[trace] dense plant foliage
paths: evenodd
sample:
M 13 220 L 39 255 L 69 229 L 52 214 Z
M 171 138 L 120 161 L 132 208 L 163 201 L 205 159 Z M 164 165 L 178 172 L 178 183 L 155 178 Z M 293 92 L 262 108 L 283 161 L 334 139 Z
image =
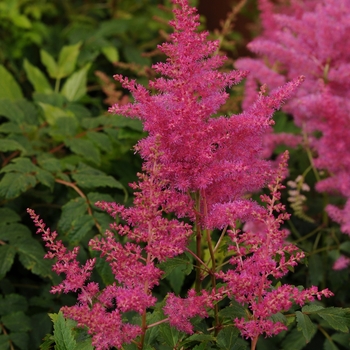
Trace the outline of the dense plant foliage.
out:
M 242 0 L 216 35 L 219 40 L 209 41 L 207 32 L 200 32 L 196 11 L 184 0 L 175 0 L 161 9 L 156 1 L 113 1 L 97 4 L 75 1 L 52 2 L 15 0 L 0 2 L 1 51 L 0 62 L 0 148 L 2 164 L 0 174 L 0 327 L 0 348 L 9 349 L 179 349 L 347 349 L 350 345 L 349 335 L 350 317 L 346 266 L 350 260 L 350 245 L 344 233 L 348 233 L 349 179 L 348 148 L 350 119 L 347 98 L 349 85 L 347 81 L 348 53 L 341 45 L 349 40 L 349 0 L 342 0 L 339 8 L 333 0 L 281 2 L 278 6 L 267 0 L 259 0 L 263 32 L 249 47 L 264 59 L 240 59 L 235 66 L 249 70 L 243 112 L 234 116 L 241 89 L 230 89 L 248 75 L 246 71 L 232 71 L 220 50 L 228 47 L 235 13 L 247 2 Z M 44 243 L 36 236 L 26 208 L 42 236 Z M 338 33 L 336 43 L 329 34 L 332 30 Z M 117 71 L 115 85 L 109 78 Z

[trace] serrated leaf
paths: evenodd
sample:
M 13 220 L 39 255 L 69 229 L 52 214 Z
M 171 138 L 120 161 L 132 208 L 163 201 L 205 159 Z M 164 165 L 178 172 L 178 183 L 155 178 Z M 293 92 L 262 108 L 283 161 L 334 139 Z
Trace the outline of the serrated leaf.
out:
M 61 93 L 70 101 L 77 101 L 85 95 L 87 91 L 86 84 L 87 86 L 87 74 L 91 66 L 91 63 L 88 63 L 81 69 L 70 76 L 65 83 L 62 89 Z
M 11 100 L 14 100 L 23 98 L 23 95 L 19 85 L 14 78 L 10 72 L 2 65 L 0 65 L 0 98 L 3 99 L 7 98 Z
M 305 338 L 301 336 L 300 331 L 296 330 L 298 329 L 293 329 L 291 332 L 287 333 L 286 337 L 283 340 L 279 349 L 288 349 L 299 350 L 303 349 L 306 345 L 306 343 Z
M 74 338 L 71 326 L 72 325 L 68 323 L 63 316 L 62 312 L 59 312 L 56 320 L 54 323 L 54 334 L 53 332 L 55 343 L 56 343 L 55 348 L 55 350 L 74 350 L 76 346 L 76 342 Z
M 29 229 L 25 225 L 18 223 L 11 223 L 8 225 L 4 225 L 6 226 L 1 227 L 0 234 L 0 239 L 5 241 L 9 241 L 12 245 L 13 244 L 20 240 L 27 239 L 31 238 L 31 233 Z
M 15 332 L 27 331 L 31 330 L 31 325 L 30 318 L 21 311 L 17 311 L 6 315 L 1 317 L 2 321 L 6 328 L 8 328 L 10 331 Z
M 105 285 L 111 285 L 115 280 L 114 274 L 112 272 L 110 265 L 105 260 L 105 259 L 99 257 L 99 253 L 98 255 L 96 251 L 92 254 L 95 255 L 96 261 L 95 267 L 97 271 L 101 277 Z
M 61 164 L 59 160 L 53 157 L 47 156 L 47 154 L 45 154 L 37 157 L 38 164 L 44 169 L 50 172 L 51 173 L 56 173 L 62 171 L 62 169 Z
M 124 189 L 123 185 L 118 181 L 113 178 L 112 176 L 106 175 L 87 175 L 73 174 L 72 177 L 80 187 L 85 188 L 89 188 L 108 187 L 113 188 Z
M 78 197 L 71 200 L 62 207 L 62 213 L 59 221 L 58 224 L 59 229 L 63 232 L 67 232 L 75 222 L 77 219 L 83 216 L 87 213 L 88 205 L 85 199 L 80 197 Z
M 158 266 L 164 271 L 164 274 L 162 275 L 162 279 L 166 277 L 176 268 L 180 268 L 184 273 L 188 275 L 192 270 L 193 269 L 193 265 L 191 261 L 184 255 L 184 257 L 183 258 L 177 257 L 178 258 L 169 259 Z
M 58 78 L 62 78 L 68 76 L 74 71 L 78 56 L 80 51 L 81 43 L 82 42 L 78 42 L 78 43 L 71 45 L 64 46 L 61 50 L 59 54 L 58 63 Z
M 308 316 L 299 311 L 296 311 L 296 315 L 297 327 L 299 331 L 302 331 L 304 337 L 307 343 L 311 340 L 314 335 L 316 331 L 316 327 L 312 322 Z
M 16 250 L 13 246 L 7 245 L 1 245 L 0 248 L 0 279 L 2 279 L 11 268 L 13 264 L 15 255 L 16 255 Z
M 40 52 L 41 61 L 42 63 L 46 68 L 50 77 L 55 79 L 58 78 L 58 67 L 57 63 L 53 57 L 47 52 L 45 50 L 41 49 Z
M 222 318 L 227 318 L 230 320 L 232 320 L 236 318 L 244 318 L 247 316 L 246 309 L 240 304 L 233 300 L 232 300 L 230 306 L 223 308 L 225 309 L 220 310 L 219 315 Z
M 13 101 L 8 98 L 3 98 L 0 94 L 0 115 L 5 117 L 12 121 L 16 122 L 16 124 L 18 124 L 23 121 L 24 121 L 25 117 L 24 113 L 23 112 L 19 106 L 18 103 L 14 103 Z
M 84 215 L 80 217 L 75 219 L 72 223 L 70 228 L 68 232 L 66 232 L 67 236 L 68 239 L 71 244 L 76 245 L 83 239 L 90 230 L 94 227 L 95 223 L 92 216 L 90 215 Z
M 34 66 L 26 59 L 24 61 L 24 68 L 26 72 L 28 79 L 32 85 L 33 85 L 36 92 L 43 93 L 52 93 L 53 91 L 50 85 L 50 84 L 43 73 L 38 68 Z
M 317 316 L 318 315 L 326 321 L 332 327 L 337 330 L 344 332 L 349 332 L 348 326 L 350 325 L 350 313 L 349 309 L 346 309 L 331 307 L 320 310 L 320 311 L 317 312 Z
M 113 148 L 110 138 L 104 133 L 100 132 L 87 132 L 87 137 L 102 150 L 108 153 L 108 152 L 112 152 Z
M 30 239 L 22 240 L 15 244 L 19 255 L 19 260 L 25 268 L 29 270 L 33 273 L 42 277 L 48 277 L 52 279 L 52 272 L 51 270 L 52 264 L 50 260 L 44 259 L 45 252 L 43 248 L 39 243 L 39 242 L 30 237 Z
M 8 173 L 0 180 L 0 197 L 7 199 L 12 199 L 18 197 L 21 193 L 25 192 L 36 185 L 36 180 L 35 176 L 29 174 L 13 173 Z
M 219 349 L 226 350 L 237 350 L 241 349 L 241 350 L 246 348 L 245 344 L 242 344 L 241 339 L 240 333 L 237 328 L 231 327 L 225 327 L 224 329 L 220 331 L 217 337 L 217 344 L 219 348 Z
M 19 150 L 20 151 L 24 154 L 26 153 L 26 151 L 21 144 L 13 140 L 7 139 L 3 139 L 0 143 L 0 151 L 5 152 L 11 151 L 15 151 Z
M 9 208 L 3 207 L 5 208 L 0 208 L 0 225 L 6 225 L 4 224 L 10 223 L 17 222 L 21 220 L 21 217 L 13 210 Z
M 165 343 L 171 347 L 172 348 L 174 348 L 177 343 L 179 339 L 180 334 L 178 330 L 173 327 L 169 327 L 171 326 L 167 323 L 163 323 L 159 325 L 159 328 L 160 334 Z
M 17 312 L 20 311 L 25 312 L 28 308 L 28 304 L 26 298 L 21 295 L 17 294 L 9 294 L 4 296 L 4 297 L 0 299 L 0 315 L 4 315 L 9 314 L 13 312 Z
M 39 168 L 37 172 L 36 173 L 36 177 L 39 182 L 48 187 L 52 191 L 54 187 L 55 182 L 55 178 L 54 177 L 51 173 L 46 170 L 42 169 Z
M 98 150 L 90 140 L 82 139 L 71 139 L 66 141 L 66 145 L 70 148 L 72 152 L 76 153 L 78 155 L 82 156 L 87 160 L 92 162 L 96 164 L 100 164 L 100 154 Z
M 320 305 L 313 303 L 311 303 L 311 304 L 303 306 L 302 308 L 302 312 L 309 313 L 314 313 L 320 310 L 324 309 L 324 307 Z
M 332 337 L 332 340 L 338 343 L 346 348 L 350 345 L 350 334 L 348 333 L 334 333 L 336 334 L 332 334 L 331 339 Z
M 323 349 L 326 350 L 339 350 L 339 349 L 334 342 L 333 343 L 330 339 L 326 338 L 324 344 Z

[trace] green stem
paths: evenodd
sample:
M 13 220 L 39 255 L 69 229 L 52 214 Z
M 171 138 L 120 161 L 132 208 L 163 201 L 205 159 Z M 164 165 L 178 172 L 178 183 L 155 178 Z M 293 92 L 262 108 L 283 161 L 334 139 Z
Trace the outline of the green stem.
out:
M 202 259 L 201 244 L 202 233 L 200 227 L 200 198 L 199 193 L 195 193 L 196 201 L 196 217 L 195 221 L 196 241 L 196 255 L 198 258 L 196 261 L 196 268 L 197 266 L 196 272 L 195 289 L 197 293 L 199 293 L 201 289 L 201 264 L 199 261 L 203 260 Z

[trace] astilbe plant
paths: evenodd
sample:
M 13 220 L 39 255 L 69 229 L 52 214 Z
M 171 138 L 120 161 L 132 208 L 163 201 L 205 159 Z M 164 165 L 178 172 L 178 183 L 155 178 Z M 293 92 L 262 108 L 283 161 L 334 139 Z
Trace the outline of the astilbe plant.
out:
M 236 66 L 241 69 L 250 69 L 253 73 L 248 78 L 245 103 L 250 104 L 256 94 L 257 84 L 266 83 L 272 88 L 277 87 L 285 81 L 302 74 L 306 77 L 304 83 L 283 109 L 292 115 L 297 126 L 301 127 L 304 138 L 304 145 L 312 150 L 313 154 L 312 164 L 321 171 L 325 171 L 327 175 L 324 179 L 319 178 L 316 187 L 320 192 L 338 193 L 346 200 L 343 209 L 330 204 L 325 207 L 330 217 L 339 223 L 343 233 L 350 235 L 350 153 L 350 105 L 349 101 L 350 89 L 350 0 L 296 1 L 282 1 L 280 8 L 269 0 L 259 0 L 264 33 L 248 45 L 251 50 L 263 58 L 251 59 L 241 59 L 236 62 Z M 297 144 L 295 137 L 289 134 L 290 146 Z M 341 263 L 336 264 L 337 268 L 347 266 L 343 263 L 350 260 L 342 258 Z
M 186 0 L 173 0 L 175 20 L 170 22 L 174 29 L 169 41 L 158 48 L 168 56 L 166 62 L 156 64 L 153 68 L 163 76 L 150 82 L 152 93 L 144 87 L 119 75 L 114 76 L 134 96 L 134 103 L 112 106 L 110 112 L 140 119 L 149 135 L 140 141 L 135 148 L 143 158 L 143 173 L 138 175 L 139 181 L 131 185 L 135 190 L 134 206 L 129 208 L 115 203 L 100 202 L 96 205 L 123 221 L 113 224 L 105 234 L 90 241 L 90 248 L 100 252 L 109 264 L 116 281 L 101 290 L 97 283 L 88 281 L 95 263 L 94 258 L 81 266 L 77 261 L 77 247 L 70 253 L 33 211 L 29 211 L 49 250 L 47 257 L 57 259 L 53 269 L 58 273 L 66 273 L 66 278 L 58 287 L 53 287 L 52 292 L 78 292 L 77 305 L 62 308 L 64 315 L 76 321 L 79 327 L 86 327 L 96 349 L 121 348 L 124 343 L 134 342 L 139 349 L 143 349 L 147 330 L 161 323 L 169 322 L 170 326 L 189 334 L 196 330 L 190 319 L 196 316 L 203 318 L 213 315 L 212 331 L 216 336 L 224 326 L 218 315 L 220 301 L 228 297 L 247 308 L 247 316 L 231 319 L 244 337 L 251 340 L 251 349 L 255 349 L 259 335 L 272 336 L 287 328 L 285 324 L 272 321 L 271 317 L 278 312 L 289 309 L 293 303 L 300 304 L 332 294 L 327 290 L 318 292 L 316 287 L 303 290 L 287 285 L 275 286 L 272 281 L 283 276 L 304 257 L 303 253 L 285 240 L 287 232 L 280 227 L 288 217 L 279 201 L 287 160 L 287 153 L 276 171 L 263 157 L 263 138 L 273 125 L 272 115 L 303 81 L 302 76 L 265 96 L 262 90 L 256 101 L 241 114 L 230 116 L 214 116 L 229 96 L 225 89 L 239 82 L 247 73 L 238 71 L 219 72 L 226 58 L 215 54 L 219 42 L 207 40 L 208 32 L 197 33 L 198 19 L 195 8 L 191 8 Z M 152 293 L 153 288 L 158 285 L 162 276 L 161 264 L 185 252 L 196 260 L 194 288 L 189 290 L 186 299 L 170 293 L 166 296 L 163 310 L 164 318 L 152 324 L 148 324 L 146 311 L 155 306 L 157 300 Z M 218 252 L 222 250 L 225 236 L 232 242 L 227 255 L 231 268 L 224 271 L 218 261 Z M 268 182 L 271 195 L 261 197 L 267 208 L 245 197 L 246 193 L 262 189 Z M 122 315 L 130 311 L 139 313 L 140 323 L 126 322 Z M 220 239 L 214 240 L 213 230 L 221 230 Z M 205 247 L 209 252 L 209 260 L 202 254 Z M 195 250 L 190 249 L 190 241 L 195 240 Z M 242 229 L 238 222 L 250 222 Z M 204 288 L 205 278 L 211 282 Z

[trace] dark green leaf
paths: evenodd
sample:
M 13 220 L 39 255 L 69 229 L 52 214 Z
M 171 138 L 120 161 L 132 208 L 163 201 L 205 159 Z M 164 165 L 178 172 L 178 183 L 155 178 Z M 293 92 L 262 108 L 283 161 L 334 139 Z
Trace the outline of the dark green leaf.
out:
M 0 208 L 0 225 L 4 225 L 8 223 L 10 223 L 17 222 L 21 220 L 20 216 L 14 211 L 12 209 L 4 207 L 5 208 Z
M 343 332 L 349 332 L 348 326 L 349 327 L 350 325 L 350 309 L 346 309 L 331 307 L 320 310 L 320 311 L 317 312 L 318 315 L 326 321 L 327 321 L 330 326 L 337 330 L 339 330 Z
M 227 318 L 231 321 L 232 320 L 236 318 L 243 318 L 247 317 L 247 313 L 245 307 L 233 300 L 231 300 L 231 305 L 227 307 L 226 307 L 219 312 L 219 316 L 224 319 Z
M 72 175 L 72 176 L 75 181 L 76 181 L 77 185 L 83 188 L 89 188 L 108 187 L 113 188 L 124 189 L 123 185 L 118 181 L 113 178 L 112 176 L 102 175 L 84 175 L 76 174 Z
M 75 350 L 76 344 L 73 334 L 70 322 L 67 321 L 63 316 L 62 312 L 59 312 L 57 318 L 54 322 L 54 339 L 56 344 L 55 346 L 55 350 Z
M 28 227 L 24 226 L 23 224 L 17 223 L 11 223 L 8 225 L 2 226 L 0 232 L 0 239 L 5 241 L 9 241 L 11 244 L 15 244 L 17 242 L 21 240 L 30 239 L 31 237 L 31 233 Z
M 61 171 L 62 169 L 61 164 L 59 160 L 47 154 L 44 154 L 37 157 L 38 164 L 44 169 L 50 172 L 51 173 L 56 173 Z
M 180 335 L 179 331 L 172 327 L 167 323 L 163 323 L 159 325 L 160 336 L 164 341 L 164 342 L 172 348 L 174 348 L 177 343 L 179 339 Z
M 71 226 L 67 233 L 65 232 L 70 243 L 74 245 L 77 245 L 87 234 L 90 230 L 94 227 L 95 223 L 92 216 L 87 214 L 82 216 L 75 219 L 71 224 Z
M 100 132 L 87 132 L 87 137 L 102 150 L 106 152 L 112 152 L 113 148 L 112 144 L 109 137 L 104 133 Z
M 323 348 L 325 350 L 339 350 L 339 349 L 333 341 L 327 338 L 326 337 Z
M 29 270 L 33 273 L 42 277 L 48 277 L 52 279 L 52 270 L 51 272 L 52 262 L 49 260 L 44 258 L 45 251 L 44 251 L 42 246 L 37 241 L 32 238 L 28 239 L 19 241 L 16 245 L 18 252 L 20 261 L 25 268 Z
M 179 268 L 181 269 L 179 270 L 188 275 L 192 270 L 193 269 L 193 265 L 186 255 L 184 255 L 180 258 L 176 258 L 170 259 L 160 264 L 159 266 L 164 272 L 163 276 L 161 277 L 163 278 L 167 277 L 175 268 Z
M 24 312 L 28 309 L 28 304 L 26 298 L 21 295 L 17 294 L 9 294 L 4 296 L 4 297 L 0 299 L 0 314 L 3 315 L 9 314 L 11 313 L 20 311 Z
M 20 150 L 24 155 L 26 152 L 26 151 L 22 146 L 22 145 L 15 141 L 13 140 L 5 139 L 0 142 L 0 151 L 4 152 Z
M 15 103 L 8 98 L 4 98 L 4 97 L 0 95 L 0 115 L 5 117 L 11 121 L 15 122 L 18 124 L 25 121 L 25 115 L 17 103 Z
M 10 338 L 13 343 L 20 349 L 23 350 L 27 350 L 27 349 L 31 350 L 32 349 L 28 348 L 29 341 L 29 337 L 28 333 L 22 332 L 11 332 L 10 334 Z
M 19 85 L 14 78 L 10 72 L 2 65 L 0 65 L 0 98 L 7 98 L 11 100 L 14 100 L 23 98 L 23 96 Z
M 292 331 L 287 334 L 285 338 L 284 338 L 280 347 L 280 349 L 288 349 L 299 350 L 303 349 L 306 345 L 307 344 L 305 339 L 300 333 L 297 329 L 293 329 Z
M 21 311 L 18 311 L 11 313 L 1 317 L 2 321 L 6 328 L 13 332 L 24 332 L 29 330 L 32 328 L 31 325 L 30 318 Z
M 24 61 L 24 68 L 26 72 L 28 78 L 31 83 L 34 87 L 35 91 L 41 93 L 49 93 L 53 92 L 52 88 L 51 88 L 50 84 L 43 73 L 38 68 L 34 66 L 26 59 Z
M 0 279 L 2 279 L 11 268 L 13 264 L 15 255 L 16 255 L 16 251 L 14 247 L 9 245 L 1 245 L 0 248 Z
M 307 343 L 310 341 L 316 332 L 316 326 L 312 322 L 308 316 L 299 311 L 296 311 L 296 315 L 297 325 L 298 330 L 302 332 L 306 342 Z
M 39 182 L 51 189 L 51 191 L 53 190 L 55 182 L 55 179 L 53 175 L 49 172 L 47 170 L 41 169 L 38 168 L 38 170 L 36 174 L 36 177 L 38 181 Z
M 0 196 L 6 199 L 10 199 L 18 197 L 21 193 L 25 192 L 36 185 L 36 178 L 32 175 L 28 174 L 12 173 L 8 173 L 0 180 Z
M 66 141 L 66 145 L 71 149 L 71 151 L 79 155 L 84 157 L 87 160 L 92 162 L 96 164 L 100 164 L 100 154 L 98 150 L 90 140 L 82 139 L 72 139 Z
M 62 207 L 62 213 L 59 221 L 58 224 L 59 229 L 63 232 L 68 232 L 74 224 L 76 220 L 82 217 L 87 214 L 88 205 L 85 199 L 80 197 L 78 197 L 71 200 Z
M 241 350 L 246 349 L 246 345 L 244 343 L 240 342 L 242 340 L 239 332 L 237 328 L 231 327 L 225 327 L 224 329 L 220 331 L 217 337 L 217 344 L 219 347 L 219 349 L 228 350 Z
M 315 303 L 310 303 L 312 304 L 306 305 L 302 308 L 302 312 L 309 313 L 314 313 L 320 310 L 324 309 L 324 307 Z

